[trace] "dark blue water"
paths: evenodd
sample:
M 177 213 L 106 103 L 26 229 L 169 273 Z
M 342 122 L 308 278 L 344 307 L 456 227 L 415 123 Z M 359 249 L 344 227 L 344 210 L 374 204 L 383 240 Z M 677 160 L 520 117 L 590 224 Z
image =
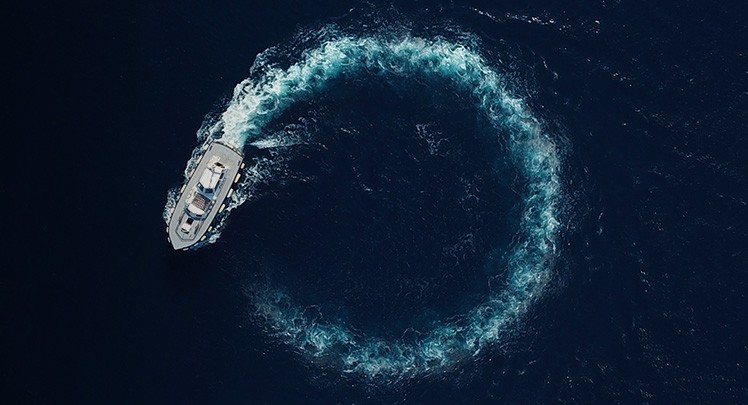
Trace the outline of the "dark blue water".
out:
M 201 4 L 99 5 L 10 11 L 18 26 L 12 50 L 10 123 L 11 183 L 3 186 L 4 194 L 23 196 L 9 216 L 2 284 L 4 397 L 8 403 L 154 402 L 183 403 L 513 403 L 579 402 L 652 403 L 748 403 L 746 304 L 747 191 L 745 5 L 684 3 L 497 4 L 418 2 L 408 6 L 373 4 Z M 181 185 L 185 164 L 206 135 L 242 142 L 248 168 L 240 194 L 217 240 L 193 252 L 173 252 L 166 240 L 162 215 L 168 190 Z M 313 65 L 314 56 L 331 47 L 347 52 L 346 63 L 326 66 L 283 92 L 232 93 L 238 82 L 271 83 L 275 73 Z M 261 98 L 261 113 L 222 114 Z M 209 128 L 215 122 L 240 124 L 217 132 Z

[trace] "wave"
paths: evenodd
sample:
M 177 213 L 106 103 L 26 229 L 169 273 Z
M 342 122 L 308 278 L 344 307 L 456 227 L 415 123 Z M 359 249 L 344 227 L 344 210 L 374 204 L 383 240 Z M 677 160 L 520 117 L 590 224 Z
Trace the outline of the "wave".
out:
M 236 86 L 228 106 L 213 126 L 214 136 L 239 149 L 249 143 L 262 149 L 286 145 L 286 141 L 277 137 L 262 139 L 263 131 L 270 122 L 296 103 L 323 92 L 332 81 L 341 77 L 372 76 L 406 78 L 438 78 L 447 80 L 472 99 L 507 145 L 510 156 L 525 178 L 522 194 L 524 201 L 519 235 L 508 261 L 508 280 L 504 289 L 489 294 L 483 302 L 456 320 L 440 322 L 417 339 L 388 340 L 362 334 L 344 323 L 331 322 L 297 305 L 281 287 L 268 284 L 252 286 L 250 294 L 254 303 L 254 313 L 265 322 L 268 332 L 306 357 L 337 368 L 344 374 L 354 374 L 377 380 L 392 381 L 448 370 L 466 359 L 476 357 L 511 333 L 511 324 L 525 313 L 541 295 L 550 280 L 559 230 L 560 160 L 556 146 L 539 121 L 530 112 L 523 100 L 512 95 L 501 77 L 471 44 L 456 43 L 440 37 L 431 38 L 406 35 L 399 38 L 349 35 L 321 40 L 317 46 L 306 50 L 298 61 L 285 68 L 263 65 L 259 77 L 246 79 Z M 228 207 L 232 210 L 246 200 L 246 191 Z M 258 63 L 266 63 L 266 58 L 258 58 Z M 251 174 L 246 182 L 253 182 Z

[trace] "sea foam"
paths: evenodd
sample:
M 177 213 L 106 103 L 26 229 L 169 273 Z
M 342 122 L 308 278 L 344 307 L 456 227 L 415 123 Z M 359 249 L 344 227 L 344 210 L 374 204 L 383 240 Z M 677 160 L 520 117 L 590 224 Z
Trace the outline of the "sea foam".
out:
M 439 38 L 423 38 L 411 36 L 389 39 L 372 36 L 345 36 L 328 40 L 304 52 L 300 59 L 286 68 L 266 67 L 259 77 L 244 80 L 235 87 L 231 101 L 213 128 L 221 128 L 217 138 L 238 148 L 254 143 L 257 147 L 270 147 L 283 142 L 261 139 L 265 126 L 294 104 L 324 91 L 332 79 L 365 75 L 408 78 L 435 77 L 449 80 L 455 87 L 469 96 L 495 127 L 497 137 L 502 137 L 525 179 L 524 201 L 519 236 L 507 265 L 508 282 L 503 290 L 489 294 L 484 301 L 457 320 L 440 322 L 415 341 L 391 340 L 361 334 L 349 325 L 320 320 L 319 316 L 308 316 L 280 286 L 265 284 L 251 289 L 255 314 L 264 321 L 268 332 L 310 360 L 323 359 L 326 366 L 337 367 L 342 373 L 359 375 L 373 380 L 392 381 L 449 370 L 462 361 L 476 357 L 511 333 L 513 323 L 524 314 L 543 292 L 550 278 L 559 230 L 558 203 L 561 192 L 559 177 L 560 161 L 553 139 L 543 132 L 541 123 L 532 115 L 523 100 L 511 94 L 506 88 L 501 75 L 472 47 Z M 247 198 L 237 198 L 229 208 L 238 207 Z

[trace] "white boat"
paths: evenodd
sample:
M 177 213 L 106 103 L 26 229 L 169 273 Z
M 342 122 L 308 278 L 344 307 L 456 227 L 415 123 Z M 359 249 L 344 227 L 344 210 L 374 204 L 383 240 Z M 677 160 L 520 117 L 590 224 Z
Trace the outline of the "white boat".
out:
M 225 200 L 240 177 L 239 171 L 242 165 L 243 155 L 239 152 L 220 142 L 213 142 L 209 146 L 198 165 L 182 188 L 180 197 L 167 227 L 168 237 L 175 250 L 186 250 L 202 241 L 207 237 L 216 216 L 225 206 Z

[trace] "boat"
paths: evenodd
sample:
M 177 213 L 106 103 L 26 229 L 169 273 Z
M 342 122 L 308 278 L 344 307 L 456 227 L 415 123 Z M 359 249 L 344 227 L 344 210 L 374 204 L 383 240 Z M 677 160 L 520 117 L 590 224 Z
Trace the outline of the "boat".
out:
M 239 180 L 241 176 L 240 171 L 244 166 L 242 153 L 219 141 L 210 143 L 187 181 L 180 191 L 180 195 L 167 227 L 168 239 L 175 250 L 186 250 L 196 247 L 207 239 L 213 229 L 212 225 L 216 218 L 226 207 L 226 200 L 233 192 L 233 187 Z

